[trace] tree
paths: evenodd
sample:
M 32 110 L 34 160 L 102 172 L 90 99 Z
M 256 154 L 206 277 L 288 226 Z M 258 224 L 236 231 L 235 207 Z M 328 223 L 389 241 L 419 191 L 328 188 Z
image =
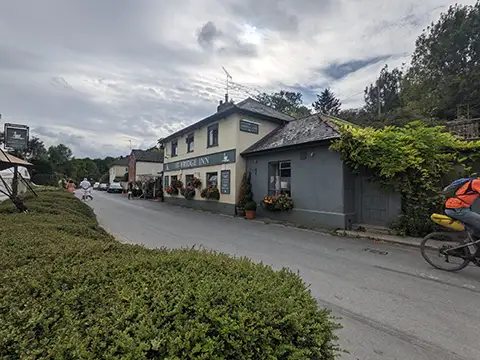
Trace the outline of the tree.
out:
M 364 94 L 365 104 L 364 109 L 368 114 L 380 116 L 380 115 L 401 107 L 401 84 L 403 75 L 402 71 L 396 68 L 391 71 L 388 70 L 388 65 L 385 65 L 382 69 L 379 76 L 373 85 L 371 84 L 365 88 Z
M 291 116 L 295 118 L 300 118 L 305 117 L 311 115 L 311 111 L 303 104 L 302 95 L 300 92 L 292 92 L 281 90 L 280 92 L 276 92 L 268 94 L 264 92 L 256 96 L 255 99 L 261 103 L 283 113 Z
M 457 118 L 457 111 L 461 110 L 459 115 L 472 118 L 480 117 L 480 36 L 480 1 L 473 6 L 454 5 L 449 8 L 447 12 L 442 14 L 437 22 L 426 28 L 416 41 L 415 48 L 412 58 L 411 66 L 407 71 L 405 85 L 405 99 L 409 102 L 411 107 L 428 117 L 432 117 L 449 120 Z
M 72 157 L 72 153 L 71 149 L 67 146 L 63 144 L 60 144 L 56 146 L 50 146 L 47 151 L 49 160 L 55 172 L 65 174 L 67 174 L 67 170 L 68 164 Z
M 335 97 L 335 95 L 328 87 L 319 95 L 317 95 L 317 99 L 312 105 L 317 112 L 319 112 L 330 115 L 338 115 L 339 111 L 340 111 L 341 103 L 339 99 Z
M 43 142 L 38 137 L 34 136 L 32 136 L 28 142 L 28 150 L 29 158 L 33 158 L 37 159 L 42 158 L 46 158 L 47 156 L 47 149 L 45 149 L 45 146 Z

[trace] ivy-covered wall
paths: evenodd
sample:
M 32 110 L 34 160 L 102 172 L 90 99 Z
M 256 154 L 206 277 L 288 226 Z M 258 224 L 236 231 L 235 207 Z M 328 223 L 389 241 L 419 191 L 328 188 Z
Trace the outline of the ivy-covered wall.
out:
M 428 219 L 433 212 L 442 212 L 444 199 L 440 194 L 440 190 L 456 178 L 471 174 L 480 169 L 476 169 L 475 164 L 480 158 L 480 142 L 467 142 L 447 132 L 443 126 L 430 127 L 421 122 L 417 121 L 402 127 L 389 126 L 382 129 L 364 128 L 342 124 L 340 126 L 342 137 L 331 145 L 330 149 L 339 152 L 343 161 L 355 172 L 361 172 L 366 174 L 374 181 L 380 184 L 384 188 L 400 192 L 402 199 L 401 217 L 392 225 L 399 233 L 415 236 L 421 236 L 433 230 L 433 223 Z

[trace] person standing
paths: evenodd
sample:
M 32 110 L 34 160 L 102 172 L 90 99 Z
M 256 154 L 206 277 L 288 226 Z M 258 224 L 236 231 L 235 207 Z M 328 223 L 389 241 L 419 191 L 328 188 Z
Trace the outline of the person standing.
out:
M 91 183 L 86 179 L 88 178 L 84 178 L 82 182 L 80 183 L 80 187 L 83 189 L 84 193 L 82 196 L 82 198 L 89 198 L 93 201 L 93 197 L 90 192 L 91 187 Z

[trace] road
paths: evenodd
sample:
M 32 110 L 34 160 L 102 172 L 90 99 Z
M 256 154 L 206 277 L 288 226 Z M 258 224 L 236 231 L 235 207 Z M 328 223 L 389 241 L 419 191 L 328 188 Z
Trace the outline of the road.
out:
M 345 360 L 411 360 L 477 360 L 480 353 L 480 268 L 470 266 L 461 272 L 452 274 L 435 270 L 425 263 L 417 249 L 356 239 L 337 237 L 304 230 L 202 212 L 144 200 L 129 201 L 120 195 L 95 192 L 95 199 L 89 203 L 94 209 L 101 224 L 121 241 L 145 245 L 150 248 L 163 247 L 177 248 L 196 245 L 261 261 L 276 268 L 288 267 L 299 272 L 322 307 L 329 308 L 340 320 L 344 328 L 338 332 L 342 348 L 351 351 L 341 357 Z

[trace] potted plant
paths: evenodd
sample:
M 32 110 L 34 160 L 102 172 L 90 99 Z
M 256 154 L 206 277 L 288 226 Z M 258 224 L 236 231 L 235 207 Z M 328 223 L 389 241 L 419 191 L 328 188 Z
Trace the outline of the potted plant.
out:
M 245 214 L 247 219 L 254 219 L 256 216 L 256 212 L 257 204 L 253 200 L 245 203 L 244 210 L 245 208 Z
M 246 173 L 245 171 L 242 178 L 236 205 L 236 214 L 239 216 L 245 216 L 245 204 L 246 198 L 245 200 L 246 183 L 247 179 L 246 178 Z
M 247 180 L 246 178 L 245 195 L 245 203 L 244 207 L 246 216 L 249 219 L 254 219 L 256 216 L 256 211 L 257 205 L 255 201 L 253 200 L 253 196 L 251 180 L 251 173 L 249 173 Z
M 195 188 L 192 186 L 187 186 L 184 190 L 182 195 L 186 198 L 184 199 L 190 200 L 194 198 L 196 193 Z

